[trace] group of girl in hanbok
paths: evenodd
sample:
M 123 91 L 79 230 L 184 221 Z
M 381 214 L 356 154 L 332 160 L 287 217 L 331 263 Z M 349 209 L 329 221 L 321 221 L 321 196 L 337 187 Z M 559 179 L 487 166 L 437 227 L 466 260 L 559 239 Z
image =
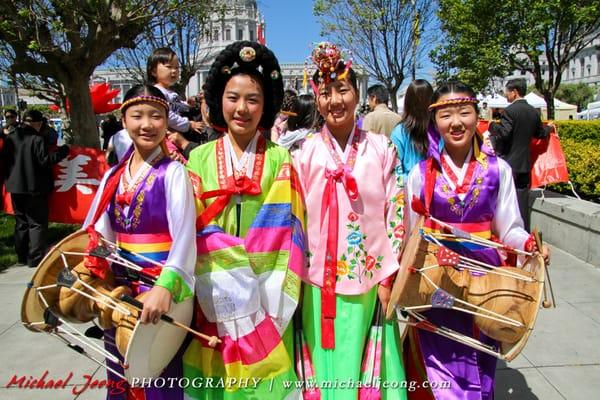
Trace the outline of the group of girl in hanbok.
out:
M 193 150 L 185 166 L 170 159 L 164 141 L 173 112 L 162 89 L 151 86 L 137 86 L 128 91 L 121 108 L 123 123 L 134 143 L 129 151 L 105 176 L 85 226 L 129 249 L 164 264 L 153 287 L 131 283 L 137 291 L 147 291 L 141 321 L 153 324 L 176 303 L 195 295 L 197 301 L 193 328 L 221 339 L 216 348 L 196 337 L 189 339 L 163 373 L 163 377 L 235 378 L 237 383 L 221 388 L 192 387 L 164 389 L 129 390 L 129 397 L 175 399 L 400 399 L 411 398 L 414 393 L 440 399 L 492 399 L 495 359 L 460 344 L 450 344 L 435 335 L 410 331 L 404 349 L 416 349 L 414 354 L 404 354 L 397 322 L 383 319 L 398 266 L 398 254 L 405 234 L 415 222 L 415 215 L 404 206 L 411 197 L 432 196 L 430 215 L 463 226 L 486 226 L 486 232 L 519 249 L 531 245 L 531 238 L 522 227 L 508 165 L 483 147 L 476 134 L 477 100 L 469 87 L 454 83 L 441 85 L 432 96 L 430 127 L 415 124 L 393 135 L 394 143 L 404 143 L 401 151 L 385 136 L 363 131 L 356 126 L 355 111 L 359 101 L 356 74 L 335 44 L 319 43 L 311 55 L 316 67 L 312 80 L 317 110 L 325 121 L 321 131 L 303 135 L 289 151 L 265 139 L 261 132 L 270 130 L 282 105 L 283 81 L 277 59 L 268 48 L 255 42 L 240 41 L 226 47 L 214 60 L 204 87 L 212 125 L 226 134 Z M 413 392 L 406 390 L 408 379 L 450 382 L 450 390 Z M 431 318 L 449 320 L 457 330 L 472 330 L 472 320 L 439 313 Z M 427 174 L 432 174 L 435 184 L 428 194 L 424 187 Z M 447 199 L 455 196 L 462 212 L 456 212 Z M 310 388 L 297 385 L 311 381 Z

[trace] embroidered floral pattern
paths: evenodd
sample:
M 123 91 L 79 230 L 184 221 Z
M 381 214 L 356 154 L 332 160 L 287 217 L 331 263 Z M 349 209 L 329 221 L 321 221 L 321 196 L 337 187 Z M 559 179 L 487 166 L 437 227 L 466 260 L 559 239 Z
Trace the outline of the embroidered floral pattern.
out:
M 119 204 L 115 204 L 114 212 L 116 223 L 125 230 L 135 230 L 139 224 L 146 192 L 151 189 L 156 178 L 158 172 L 157 168 L 148 175 L 144 186 L 135 197 L 135 205 L 130 219 L 126 217 L 123 207 Z M 140 184 L 144 182 L 142 180 Z
M 399 161 L 393 170 L 393 174 L 395 174 L 396 181 L 395 186 L 397 190 L 397 194 L 390 199 L 390 206 L 394 211 L 393 217 L 388 222 L 388 237 L 391 241 L 394 254 L 398 254 L 404 237 L 404 211 L 403 211 L 405 204 L 404 179 L 403 175 L 404 169 Z
M 347 217 L 349 222 L 346 226 L 349 232 L 346 237 L 347 245 L 346 251 L 339 259 L 337 265 L 337 280 L 338 282 L 345 278 L 352 280 L 357 279 L 361 280 L 364 277 L 372 279 L 375 271 L 381 268 L 381 263 L 383 260 L 383 256 L 374 257 L 368 254 L 365 248 L 365 241 L 367 237 L 360 229 L 358 221 L 359 217 L 356 213 L 350 212 Z
M 483 182 L 483 177 L 487 172 L 489 164 L 485 153 L 480 153 L 480 155 L 477 159 L 481 167 L 475 173 L 472 179 L 470 189 L 466 197 L 462 200 L 453 192 L 447 183 L 443 183 L 441 187 L 443 193 L 447 195 L 447 201 L 450 205 L 450 210 L 461 217 L 465 211 L 473 207 L 477 204 L 481 191 L 481 186 Z

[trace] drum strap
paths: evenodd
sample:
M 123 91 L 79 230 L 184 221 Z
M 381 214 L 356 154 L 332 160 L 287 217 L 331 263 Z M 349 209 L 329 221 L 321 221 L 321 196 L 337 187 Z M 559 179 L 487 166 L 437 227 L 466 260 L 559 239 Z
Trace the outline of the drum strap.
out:
M 429 214 L 435 186 L 435 182 L 437 175 L 438 170 L 433 162 L 437 162 L 431 157 L 426 160 L 425 175 L 424 198 L 426 211 L 428 215 Z

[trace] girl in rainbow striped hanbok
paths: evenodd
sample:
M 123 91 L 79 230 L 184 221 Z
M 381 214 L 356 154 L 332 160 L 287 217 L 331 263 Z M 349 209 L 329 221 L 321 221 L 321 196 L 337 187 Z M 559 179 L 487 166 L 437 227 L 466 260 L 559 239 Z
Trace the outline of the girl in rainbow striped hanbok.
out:
M 186 396 L 196 399 L 279 399 L 297 396 L 294 388 L 285 388 L 284 381 L 294 380 L 291 318 L 296 308 L 300 291 L 299 274 L 305 263 L 304 208 L 296 175 L 288 151 L 264 139 L 259 129 L 269 130 L 282 103 L 283 83 L 277 59 L 269 49 L 256 42 L 235 42 L 223 50 L 210 69 L 205 88 L 205 94 L 213 126 L 226 130 L 226 136 L 192 150 L 188 164 L 197 199 L 198 221 L 196 280 L 196 292 L 199 308 L 195 324 L 199 330 L 218 336 L 222 342 L 214 349 L 202 340 L 193 340 L 184 356 L 184 375 L 190 379 L 201 378 L 201 382 L 217 382 L 210 388 L 196 388 L 192 385 L 186 389 Z

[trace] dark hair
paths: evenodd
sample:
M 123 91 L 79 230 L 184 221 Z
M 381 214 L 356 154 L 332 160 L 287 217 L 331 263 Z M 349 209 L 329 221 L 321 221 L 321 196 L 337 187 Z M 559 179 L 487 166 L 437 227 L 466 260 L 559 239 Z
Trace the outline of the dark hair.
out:
M 432 100 L 433 89 L 431 85 L 427 80 L 422 79 L 418 79 L 411 82 L 407 88 L 404 100 L 403 124 L 408 132 L 411 140 L 417 151 L 424 157 L 427 153 L 428 143 L 427 134 L 427 130 L 430 119 L 430 114 L 428 108 Z
M 240 74 L 246 74 L 256 79 L 262 87 L 264 95 L 264 102 L 263 115 L 259 123 L 259 127 L 267 131 L 273 126 L 275 119 L 281 108 L 283 96 L 283 81 L 278 61 L 273 52 L 266 47 L 256 42 L 238 41 L 227 46 L 217 57 L 211 66 L 204 86 L 205 94 L 205 100 L 208 105 L 211 123 L 218 129 L 227 129 L 222 110 L 222 99 L 227 82 L 234 76 Z M 243 60 L 241 54 L 246 47 L 254 49 L 254 55 L 250 57 L 244 56 Z
M 527 89 L 527 85 L 525 79 L 519 78 L 514 78 L 516 79 L 512 79 L 507 82 L 505 87 L 509 90 L 515 90 L 518 92 L 519 96 L 524 97 L 526 94 Z
M 149 96 L 157 97 L 167 102 L 167 100 L 161 90 L 151 85 L 144 85 L 138 84 L 129 89 L 126 93 L 123 99 L 123 103 L 124 103 L 133 98 L 144 95 Z M 125 106 L 127 107 L 121 109 L 122 116 L 124 116 L 126 111 L 130 106 Z M 166 111 L 168 117 L 168 108 Z
M 452 93 L 465 93 L 469 97 L 476 98 L 476 94 L 472 88 L 463 83 L 459 81 L 449 81 L 438 86 L 434 92 L 432 98 L 431 103 L 436 103 L 441 96 Z M 477 104 L 472 104 L 478 114 L 479 110 Z M 432 120 L 435 115 L 436 109 L 431 114 Z
M 358 89 L 357 77 L 355 71 L 351 68 L 350 68 L 347 75 L 346 79 L 350 82 L 351 86 L 355 89 L 358 97 L 359 90 Z M 345 72 L 345 66 L 344 62 L 340 60 L 337 65 L 334 71 L 337 76 Z M 313 75 L 312 79 L 318 87 L 320 77 L 318 68 Z
M 297 94 L 294 90 L 288 89 L 287 88 L 284 92 L 283 100 L 281 110 L 284 111 L 291 111 L 292 109 L 292 105 L 297 96 Z
M 289 131 L 293 131 L 302 128 L 310 129 L 314 126 L 317 113 L 315 99 L 311 94 L 303 94 L 293 99 L 290 111 L 294 112 L 296 114 L 289 117 L 287 121 Z
M 155 49 L 149 57 L 147 61 L 147 68 L 146 72 L 147 76 L 147 82 L 151 84 L 157 83 L 155 75 L 153 75 L 158 64 L 166 64 L 170 62 L 173 58 L 177 56 L 175 52 L 169 48 L 165 47 L 161 48 Z
M 24 113 L 23 120 L 25 120 L 29 119 L 33 122 L 42 122 L 44 118 L 42 113 L 38 110 L 33 109 L 29 109 Z
M 17 110 L 11 109 L 5 109 L 4 112 L 5 117 L 7 114 L 12 116 L 17 117 L 18 115 L 16 111 Z
M 389 94 L 388 90 L 384 86 L 380 84 L 377 84 L 372 86 L 367 89 L 367 95 L 370 97 L 375 97 L 376 103 L 379 104 L 387 104 L 389 100 Z

